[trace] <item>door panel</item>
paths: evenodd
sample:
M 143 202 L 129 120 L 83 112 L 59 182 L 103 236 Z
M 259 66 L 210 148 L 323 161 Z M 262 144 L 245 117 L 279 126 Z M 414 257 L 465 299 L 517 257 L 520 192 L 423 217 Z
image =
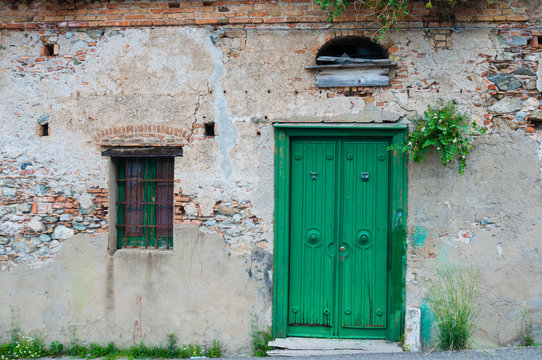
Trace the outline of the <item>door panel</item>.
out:
M 344 162 L 343 173 L 342 217 L 341 221 L 342 237 L 339 254 L 339 291 L 339 299 L 341 314 L 341 332 L 347 334 L 354 333 L 349 329 L 365 328 L 365 329 L 386 327 L 387 263 L 387 223 L 388 189 L 387 142 L 361 142 L 345 141 L 343 155 Z
M 336 141 L 294 141 L 292 145 L 291 220 L 290 271 L 288 322 L 290 327 L 310 327 L 309 335 L 331 335 L 330 329 L 335 317 L 332 312 L 334 301 L 334 277 L 335 232 L 335 213 L 336 209 L 334 191 L 336 187 Z M 295 333 L 295 328 L 290 328 L 290 333 Z
M 388 154 L 386 141 L 364 140 L 353 140 L 346 138 L 330 139 L 293 140 L 291 149 L 290 240 L 288 299 L 288 336 L 366 337 L 371 338 L 385 337 L 387 313 L 387 280 Z

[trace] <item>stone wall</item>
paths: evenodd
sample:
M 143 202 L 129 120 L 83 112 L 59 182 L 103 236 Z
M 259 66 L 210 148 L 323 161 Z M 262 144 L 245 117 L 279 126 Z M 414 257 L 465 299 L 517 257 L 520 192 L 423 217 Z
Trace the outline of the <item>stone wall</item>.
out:
M 372 36 L 368 23 L 354 23 L 347 17 L 332 26 L 321 22 L 322 12 L 310 21 L 312 29 L 303 29 L 301 15 L 286 15 L 286 11 L 301 11 L 310 17 L 308 2 L 222 3 L 131 3 L 117 2 L 68 5 L 6 4 L 0 7 L 2 26 L 0 41 L 0 191 L 0 281 L 7 290 L 0 295 L 0 339 L 7 340 L 12 322 L 25 331 L 37 331 L 45 325 L 47 336 L 67 343 L 75 335 L 84 342 L 164 342 L 167 330 L 175 331 L 183 342 L 222 341 L 230 354 L 248 353 L 251 318 L 257 317 L 259 326 L 271 322 L 274 179 L 274 122 L 356 122 L 409 121 L 440 98 L 457 100 L 458 106 L 489 132 L 477 139 L 464 176 L 458 175 L 455 165 L 444 168 L 432 152 L 423 164 L 409 164 L 407 307 L 422 307 L 422 333 L 429 334 L 425 299 L 436 269 L 443 263 L 470 263 L 480 269 L 482 296 L 481 340 L 501 345 L 517 342 L 520 334 L 517 326 L 523 309 L 540 319 L 542 290 L 534 285 L 542 273 L 539 236 L 541 162 L 539 135 L 542 50 L 538 43 L 541 32 L 528 18 L 539 16 L 541 8 L 526 1 L 518 4 L 501 1 L 487 3 L 491 14 L 471 14 L 472 9 L 461 10 L 472 24 L 454 29 L 444 23 L 430 24 L 432 14 L 425 10 L 411 30 L 388 33 L 381 41 L 398 67 L 392 71 L 390 87 L 316 88 L 314 72 L 303 68 L 314 63 L 317 50 L 331 38 L 349 35 Z M 115 250 L 111 239 L 114 211 L 114 177 L 110 158 L 100 156 L 105 145 L 183 146 L 183 156 L 175 158 L 175 226 L 173 251 Z M 265 24 L 245 26 L 235 20 L 240 12 L 247 19 L 260 19 Z M 208 28 L 187 25 L 221 21 L 218 12 L 230 25 Z M 148 18 L 128 18 L 143 15 L 172 26 L 146 27 Z M 287 16 L 300 17 L 288 26 L 269 27 L 270 18 L 289 25 Z M 540 341 L 542 322 L 534 321 L 535 338 Z M 216 134 L 205 134 L 205 124 L 213 124 Z

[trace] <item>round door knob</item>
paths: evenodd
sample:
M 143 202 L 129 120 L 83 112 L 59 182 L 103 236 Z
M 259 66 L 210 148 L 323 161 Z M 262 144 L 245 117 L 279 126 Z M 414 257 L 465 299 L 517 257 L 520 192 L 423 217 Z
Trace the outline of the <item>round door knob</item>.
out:
M 318 246 L 320 243 L 321 237 L 321 233 L 318 229 L 314 228 L 310 228 L 306 233 L 305 238 L 306 243 L 310 246 Z
M 344 252 L 345 251 L 345 247 L 343 246 L 341 246 L 340 249 L 341 252 Z
M 362 247 L 367 247 L 371 246 L 371 241 L 372 237 L 370 231 L 366 229 L 362 229 L 357 232 L 355 236 L 356 240 L 356 245 Z
M 326 315 L 329 315 L 330 314 L 330 310 L 327 308 L 325 308 L 323 312 L 325 316 Z

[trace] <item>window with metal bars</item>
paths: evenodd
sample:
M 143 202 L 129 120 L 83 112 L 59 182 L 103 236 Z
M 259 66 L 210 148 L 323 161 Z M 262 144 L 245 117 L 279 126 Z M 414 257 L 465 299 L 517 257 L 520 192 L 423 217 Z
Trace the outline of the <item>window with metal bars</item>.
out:
M 117 159 L 117 167 L 118 171 L 117 182 L 118 195 L 117 202 L 117 232 L 118 236 L 117 243 L 117 248 L 163 248 L 168 249 L 173 247 L 173 205 L 174 157 L 136 158 L 127 157 Z

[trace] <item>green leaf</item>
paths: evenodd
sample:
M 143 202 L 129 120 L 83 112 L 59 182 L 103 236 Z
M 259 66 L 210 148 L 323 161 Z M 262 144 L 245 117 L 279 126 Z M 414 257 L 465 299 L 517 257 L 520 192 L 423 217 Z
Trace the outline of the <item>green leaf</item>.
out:
M 486 130 L 470 120 L 467 114 L 458 111 L 455 106 L 455 100 L 445 102 L 440 99 L 436 106 L 429 105 L 421 117 L 412 120 L 414 128 L 408 137 L 405 143 L 401 145 L 401 150 L 409 152 L 409 158 L 414 161 L 422 162 L 428 150 L 432 147 L 437 148 L 441 162 L 446 166 L 457 154 L 458 160 L 458 173 L 463 174 L 466 163 L 466 158 L 472 147 L 470 143 L 470 137 L 477 133 L 484 134 Z M 383 0 L 381 1 L 389 1 L 392 6 L 395 0 Z

